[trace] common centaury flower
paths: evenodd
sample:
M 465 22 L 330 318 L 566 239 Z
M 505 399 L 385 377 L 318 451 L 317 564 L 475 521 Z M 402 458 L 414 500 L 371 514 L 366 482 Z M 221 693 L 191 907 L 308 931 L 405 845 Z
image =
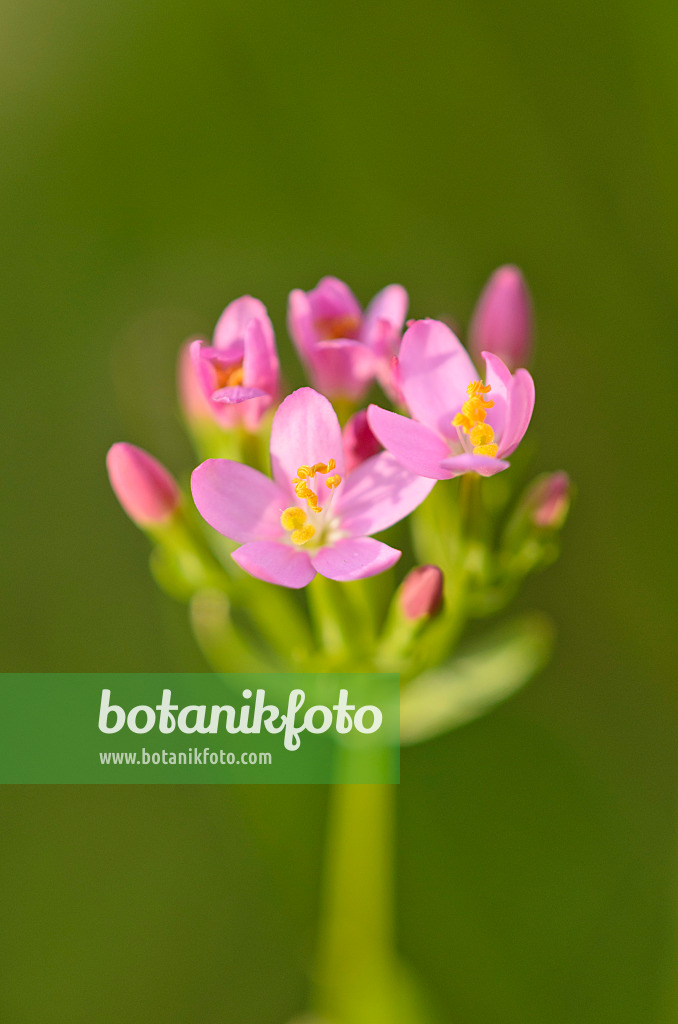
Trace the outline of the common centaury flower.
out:
M 260 301 L 249 296 L 244 296 L 228 304 L 216 325 L 212 345 L 200 339 L 191 344 L 190 353 L 198 380 L 215 419 L 225 428 L 241 424 L 249 430 L 255 430 L 263 414 L 277 398 L 279 389 L 279 365 L 273 328 L 265 307 Z
M 486 373 L 484 379 L 479 376 L 466 351 L 449 327 L 439 321 L 427 319 L 413 322 L 403 337 L 398 365 L 400 389 L 413 419 L 370 405 L 368 412 L 368 421 L 372 431 L 383 446 L 394 455 L 402 466 L 414 473 L 436 479 L 450 479 L 468 471 L 489 477 L 509 467 L 506 459 L 516 448 L 527 430 L 534 406 L 534 383 L 528 371 L 521 368 L 513 375 L 498 356 L 485 351 Z
M 307 292 L 297 289 L 290 292 L 288 308 L 288 329 L 302 360 L 307 366 L 318 389 L 330 397 L 358 400 L 376 375 L 388 390 L 392 359 L 397 353 L 408 305 L 408 294 L 402 286 L 395 284 L 389 285 L 377 294 L 364 312 L 350 288 L 339 279 L 329 276 L 323 278 L 314 289 Z
M 195 504 L 205 520 L 222 534 L 242 545 L 231 556 L 245 571 L 260 579 L 292 588 L 305 587 L 318 573 L 333 580 L 348 581 L 375 575 L 393 566 L 402 553 L 371 536 L 405 517 L 426 498 L 435 483 L 407 471 L 388 451 L 372 456 L 347 474 L 340 425 L 329 400 L 310 388 L 301 388 L 285 399 L 273 416 L 270 451 L 273 480 L 247 465 L 224 459 L 206 460 L 193 472 L 191 484 Z

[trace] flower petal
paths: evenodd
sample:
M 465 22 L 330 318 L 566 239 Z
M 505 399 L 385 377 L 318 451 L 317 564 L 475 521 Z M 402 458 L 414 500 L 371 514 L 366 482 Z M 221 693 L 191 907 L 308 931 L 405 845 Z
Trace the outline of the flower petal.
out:
M 398 336 L 402 330 L 409 302 L 408 295 L 403 287 L 394 283 L 382 289 L 372 300 L 366 310 L 361 331 L 361 340 L 381 356 L 393 355 Z
M 307 552 L 282 543 L 271 541 L 256 541 L 245 544 L 232 553 L 232 557 L 237 564 L 251 575 L 264 581 L 295 589 L 303 588 L 317 575 Z
M 320 280 L 317 286 L 308 293 L 314 321 L 325 320 L 329 321 L 347 319 L 356 321 L 358 328 L 362 317 L 362 309 L 351 289 L 342 281 L 336 277 L 326 276 Z
M 499 445 L 499 455 L 503 457 L 509 455 L 515 450 L 522 439 L 529 425 L 534 408 L 535 398 L 535 389 L 533 379 L 527 370 L 519 368 L 513 376 L 509 393 L 505 427 Z
M 318 335 L 313 322 L 313 315 L 309 299 L 306 293 L 298 288 L 290 293 L 288 300 L 287 325 L 289 333 L 301 357 L 307 357 L 311 349 L 318 339 Z
M 259 388 L 273 397 L 277 389 L 279 372 L 279 363 L 272 331 L 268 332 L 261 320 L 253 319 L 247 324 L 244 334 L 243 383 L 246 387 Z
M 488 477 L 509 468 L 509 463 L 499 458 L 485 455 L 477 455 L 469 453 L 448 457 L 443 462 L 444 468 L 449 471 L 449 477 L 457 476 L 467 472 L 475 472 L 482 476 Z
M 456 431 L 450 423 L 468 397 L 466 389 L 469 383 L 477 377 L 477 373 L 466 351 L 449 327 L 439 321 L 427 319 L 414 322 L 404 334 L 399 357 L 399 370 L 402 391 L 409 409 L 413 417 L 444 436 L 456 438 Z
M 227 386 L 212 393 L 211 397 L 213 401 L 220 402 L 226 404 L 238 404 L 253 398 L 267 397 L 267 392 L 259 388 L 238 386 Z
M 403 467 L 390 452 L 382 452 L 366 460 L 349 475 L 344 485 L 339 488 L 333 513 L 341 520 L 341 530 L 352 536 L 365 536 L 385 529 L 404 518 L 426 498 L 435 485 L 435 480 L 413 474 Z
M 204 462 L 194 470 L 191 480 L 191 488 L 195 504 L 202 517 L 215 529 L 225 536 L 238 542 L 273 539 L 285 535 L 279 520 L 281 513 L 288 504 L 288 498 L 274 482 L 253 468 L 234 461 L 223 459 L 211 459 Z
M 273 477 L 285 493 L 294 497 L 291 483 L 301 465 L 312 465 L 319 462 L 327 463 L 334 458 L 336 465 L 335 472 L 344 476 L 344 457 L 341 431 L 336 414 L 327 398 L 310 388 L 306 387 L 293 392 L 282 402 L 275 414 L 272 425 L 270 449 Z M 323 497 L 330 494 L 323 482 L 325 477 L 316 474 L 314 489 L 323 505 Z
M 347 339 L 317 342 L 310 354 L 310 360 L 315 383 L 319 390 L 331 396 L 339 396 L 354 400 L 361 397 L 375 373 L 375 359 L 372 350 L 360 342 Z
M 487 421 L 495 433 L 495 437 L 499 443 L 504 433 L 509 394 L 511 387 L 511 373 L 500 358 L 490 352 L 483 352 L 486 365 L 485 383 L 490 385 L 491 390 L 487 397 L 494 402 L 494 407 L 487 412 Z
M 368 423 L 373 433 L 384 447 L 394 455 L 397 460 L 404 468 L 417 475 L 434 479 L 446 479 L 453 475 L 443 468 L 442 463 L 450 454 L 450 450 L 444 439 L 437 433 L 413 419 L 370 405 L 368 409 Z
M 258 299 L 245 295 L 235 300 L 229 304 L 221 315 L 215 327 L 213 338 L 213 345 L 218 348 L 227 348 L 232 341 L 243 336 L 250 321 L 255 320 L 259 322 L 269 344 L 275 348 L 273 328 L 265 306 Z
M 370 537 L 342 539 L 332 546 L 323 548 L 311 559 L 314 568 L 322 575 L 330 579 L 341 581 L 349 581 L 373 576 L 390 568 L 397 562 L 401 555 L 400 551 Z

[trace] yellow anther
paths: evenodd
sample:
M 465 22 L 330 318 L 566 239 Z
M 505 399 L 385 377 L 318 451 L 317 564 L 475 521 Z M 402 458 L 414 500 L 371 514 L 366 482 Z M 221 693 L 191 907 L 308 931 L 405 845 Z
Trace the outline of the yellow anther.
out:
M 299 529 L 303 526 L 307 519 L 305 511 L 299 507 L 291 507 L 284 510 L 281 516 L 281 524 L 285 530 L 290 531 Z
M 327 464 L 318 462 L 311 466 L 305 464 L 298 467 L 297 477 L 292 480 L 292 485 L 297 496 L 306 500 L 311 510 L 317 513 L 322 511 L 318 497 L 305 481 L 313 478 L 318 474 L 325 475 L 332 472 L 336 466 L 336 462 L 333 458 Z M 330 489 L 338 487 L 341 482 L 341 478 L 339 474 L 327 477 L 326 484 Z M 297 541 L 302 544 L 305 541 Z
M 452 425 L 460 429 L 468 435 L 473 446 L 473 453 L 495 457 L 498 451 L 498 446 L 494 441 L 494 432 L 491 426 L 485 422 L 487 413 L 494 405 L 494 401 L 483 397 L 491 391 L 491 385 L 486 385 L 481 381 L 470 381 L 466 390 L 469 397 L 463 404 L 461 412 L 454 417 Z
M 315 528 L 312 524 L 308 522 L 306 513 L 302 508 L 296 507 L 291 507 L 282 511 L 281 518 L 281 524 L 286 531 L 291 532 L 291 540 L 296 545 L 301 545 L 305 543 L 313 537 L 315 533 Z
M 474 446 L 486 445 L 494 441 L 494 432 L 491 425 L 484 423 L 478 423 L 468 432 L 469 438 Z
M 294 531 L 291 535 L 291 539 L 294 544 L 299 546 L 304 544 L 314 536 L 315 532 L 315 528 L 312 524 L 308 523 L 302 527 Z
M 244 372 L 242 362 L 233 365 L 227 366 L 214 365 L 216 377 L 216 383 L 218 388 L 230 387 L 242 385 L 244 377 Z
M 497 457 L 498 446 L 495 442 L 474 447 L 473 454 L 484 455 L 491 457 Z

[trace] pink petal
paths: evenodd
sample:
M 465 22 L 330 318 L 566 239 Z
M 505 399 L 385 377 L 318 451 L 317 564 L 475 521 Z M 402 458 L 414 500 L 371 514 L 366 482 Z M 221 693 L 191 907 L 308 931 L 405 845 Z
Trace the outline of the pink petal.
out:
M 385 356 L 394 354 L 394 345 L 403 327 L 408 305 L 408 294 L 402 286 L 393 284 L 381 290 L 371 301 L 366 311 L 361 332 L 361 340 L 372 348 L 378 355 Z
M 264 581 L 295 589 L 303 588 L 315 577 L 316 571 L 312 565 L 308 553 L 297 548 L 272 541 L 257 541 L 245 544 L 232 553 L 232 557 L 237 564 L 251 575 Z
M 466 389 L 470 381 L 477 379 L 477 374 L 465 348 L 448 326 L 432 319 L 415 322 L 402 339 L 398 361 L 402 393 L 414 418 L 446 437 L 457 437 L 452 422 L 468 397 Z
M 417 475 L 434 479 L 446 479 L 454 475 L 443 468 L 442 463 L 450 454 L 450 449 L 443 438 L 423 424 L 404 416 L 384 410 L 377 406 L 371 404 L 368 409 L 368 420 L 371 430 L 385 448 L 393 454 L 398 462 L 409 471 Z
M 359 466 L 338 489 L 336 503 L 333 513 L 341 520 L 341 529 L 352 536 L 365 536 L 385 529 L 404 518 L 426 498 L 435 485 L 435 480 L 415 475 L 402 467 L 391 453 L 384 452 L 370 458 Z
M 331 320 L 349 318 L 356 320 L 359 326 L 362 316 L 362 309 L 351 289 L 342 281 L 335 277 L 327 276 L 322 278 L 316 287 L 308 293 L 314 320 Z
M 400 551 L 370 537 L 346 538 L 329 547 L 321 549 L 312 559 L 313 567 L 322 575 L 330 579 L 341 581 L 350 581 L 375 575 L 390 568 L 397 562 L 401 555 Z
M 502 459 L 485 455 L 477 455 L 469 453 L 449 457 L 442 461 L 444 468 L 449 471 L 449 477 L 457 476 L 469 472 L 474 472 L 485 477 L 491 476 L 508 468 L 510 464 Z
M 404 335 L 399 356 L 399 368 L 401 388 L 408 407 L 414 418 L 446 437 L 456 437 L 456 431 L 450 423 L 468 397 L 466 390 L 469 383 L 477 377 L 477 373 L 466 351 L 449 327 L 437 320 L 416 320 Z
M 499 452 L 500 456 L 508 456 L 515 450 L 525 434 L 533 412 L 535 400 L 535 391 L 533 379 L 527 370 L 519 368 L 513 376 L 509 393 L 505 428 L 500 440 Z
M 281 512 L 289 505 L 288 496 L 271 480 L 251 467 L 234 461 L 222 459 L 212 459 L 204 462 L 194 470 L 191 480 L 191 488 L 195 504 L 202 517 L 215 529 L 226 537 L 239 542 L 274 539 L 285 535 L 280 520 Z
M 259 388 L 270 395 L 274 395 L 277 389 L 279 372 L 279 364 L 273 336 L 266 331 L 261 321 L 252 319 L 244 330 L 243 383 L 246 387 Z
M 243 336 L 246 328 L 250 321 L 256 320 L 260 323 L 270 345 L 274 348 L 275 344 L 272 325 L 265 306 L 258 299 L 245 295 L 235 300 L 228 305 L 217 322 L 214 332 L 213 341 L 214 346 L 218 348 L 226 348 L 234 340 Z
M 259 388 L 238 386 L 228 386 L 217 390 L 212 393 L 212 400 L 218 402 L 226 404 L 238 404 L 253 398 L 267 397 L 267 392 Z
M 302 357 L 308 356 L 310 350 L 318 340 L 318 334 L 313 322 L 313 315 L 309 299 L 306 293 L 298 288 L 290 293 L 288 301 L 287 326 L 290 335 Z
M 487 421 L 494 430 L 497 441 L 502 439 L 505 427 L 508 398 L 511 386 L 511 373 L 500 358 L 490 352 L 484 352 L 483 355 L 486 365 L 485 383 L 491 386 L 491 390 L 487 397 L 494 402 L 494 407 L 487 413 Z
M 273 477 L 283 490 L 294 497 L 291 482 L 297 475 L 298 468 L 303 465 L 312 465 L 319 462 L 326 464 L 334 458 L 336 466 L 334 472 L 344 476 L 344 458 L 341 431 L 336 414 L 327 398 L 307 387 L 295 391 L 282 402 L 275 414 L 272 427 L 270 448 Z M 324 485 L 324 476 L 316 475 L 313 481 L 313 489 L 318 496 L 321 506 L 331 493 Z
M 317 342 L 310 355 L 310 359 L 315 383 L 319 390 L 331 396 L 359 400 L 375 373 L 375 361 L 373 352 L 365 345 L 356 341 L 345 339 Z

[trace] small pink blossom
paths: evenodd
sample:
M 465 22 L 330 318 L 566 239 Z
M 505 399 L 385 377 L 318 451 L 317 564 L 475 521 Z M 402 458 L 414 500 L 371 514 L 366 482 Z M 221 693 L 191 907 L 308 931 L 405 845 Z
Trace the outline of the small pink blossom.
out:
M 487 366 L 484 385 L 466 351 L 451 330 L 440 321 L 420 320 L 413 322 L 404 335 L 398 364 L 401 389 L 412 419 L 371 405 L 368 411 L 368 422 L 377 439 L 407 470 L 432 479 L 448 479 L 470 471 L 487 477 L 508 468 L 507 458 L 516 448 L 527 430 L 534 406 L 534 384 L 529 372 L 520 368 L 513 376 L 500 358 L 488 352 L 482 353 Z
M 298 289 L 290 292 L 288 308 L 288 329 L 302 360 L 308 367 L 316 387 L 330 397 L 359 400 L 376 375 L 388 388 L 390 379 L 391 361 L 398 348 L 408 305 L 407 292 L 398 284 L 389 285 L 377 294 L 364 312 L 350 288 L 336 277 L 324 277 L 309 293 Z
M 485 350 L 499 357 L 511 370 L 528 365 L 532 349 L 533 321 L 531 297 L 524 278 L 519 268 L 512 265 L 504 265 L 495 271 L 485 286 L 474 311 L 469 329 L 469 348 L 476 361 Z
M 318 573 L 333 580 L 349 581 L 374 575 L 394 566 L 401 552 L 371 537 L 408 515 L 430 492 L 434 484 L 407 471 L 386 451 L 371 457 L 350 472 L 346 472 L 341 429 L 330 401 L 310 388 L 302 388 L 285 399 L 274 416 L 271 435 L 272 479 L 246 465 L 231 460 L 215 459 L 205 461 L 193 472 L 191 484 L 194 501 L 202 517 L 219 532 L 242 545 L 231 556 L 246 571 L 261 580 L 293 588 L 305 587 Z
M 142 528 L 167 524 L 179 507 L 180 493 L 177 483 L 166 468 L 143 449 L 127 443 L 116 443 L 108 450 L 106 462 L 110 483 L 121 505 L 130 518 Z
M 228 304 L 216 325 L 212 345 L 200 340 L 194 341 L 190 348 L 191 357 L 198 381 L 215 419 L 225 428 L 240 424 L 250 431 L 256 430 L 263 415 L 278 398 L 279 388 L 279 364 L 272 325 L 264 306 L 260 301 L 249 296 L 244 296 Z M 186 393 L 190 395 L 189 385 L 185 384 Z

